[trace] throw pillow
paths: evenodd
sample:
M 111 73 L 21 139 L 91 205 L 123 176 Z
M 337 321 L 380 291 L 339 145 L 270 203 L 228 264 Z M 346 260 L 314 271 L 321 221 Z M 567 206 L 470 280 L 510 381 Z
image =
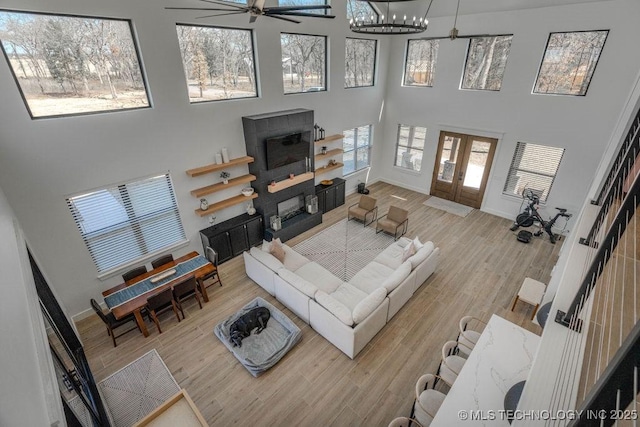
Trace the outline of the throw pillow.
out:
M 421 243 L 418 236 L 417 236 L 413 239 L 413 243 L 416 251 L 418 251 L 423 247 L 423 243 Z
M 416 253 L 416 248 L 413 241 L 410 243 L 403 249 L 402 262 L 406 261 L 410 257 Z
M 276 239 L 271 242 L 271 247 L 269 252 L 277 259 L 281 262 L 283 263 L 285 258 L 285 253 L 284 249 L 280 243 L 279 239 Z
M 281 244 L 280 238 L 278 238 L 271 241 L 269 241 L 263 240 L 263 243 L 261 247 L 262 250 L 269 253 L 271 252 L 271 247 L 274 242 Z

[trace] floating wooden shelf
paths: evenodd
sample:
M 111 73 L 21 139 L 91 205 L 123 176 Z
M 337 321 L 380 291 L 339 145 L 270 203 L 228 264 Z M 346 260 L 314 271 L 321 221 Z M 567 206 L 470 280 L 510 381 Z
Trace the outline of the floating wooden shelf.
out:
M 195 197 L 200 198 L 206 195 L 225 190 L 229 187 L 251 182 L 256 180 L 255 176 L 251 174 L 247 174 L 242 176 L 230 179 L 229 180 L 228 184 L 223 184 L 222 182 L 196 189 L 191 191 L 191 194 Z
M 258 197 L 258 194 L 254 192 L 251 196 L 238 195 L 221 201 L 210 205 L 207 210 L 196 209 L 195 212 L 201 217 L 229 207 L 249 201 Z
M 343 167 L 345 165 L 342 163 L 337 163 L 334 165 L 328 165 L 325 167 L 318 168 L 314 171 L 316 175 L 320 175 L 333 170 Z
M 336 135 L 331 135 L 327 136 L 323 139 L 316 141 L 315 140 L 315 145 L 323 145 L 336 141 L 341 140 L 344 138 L 343 134 L 334 134 Z
M 251 163 L 254 161 L 254 158 L 249 156 L 239 157 L 240 158 L 231 159 L 228 163 L 216 164 L 212 164 L 188 170 L 186 172 L 189 176 L 194 177 L 213 172 L 226 169 L 227 168 L 239 165 Z
M 314 178 L 314 172 L 308 172 L 296 176 L 292 179 L 288 179 L 281 181 L 275 183 L 275 185 L 269 185 L 267 190 L 271 193 L 275 193 L 290 187 L 306 181 L 310 180 Z
M 335 149 L 329 150 L 324 154 L 317 154 L 315 155 L 315 159 L 316 161 L 325 159 L 335 155 L 343 153 L 343 149 L 339 148 Z

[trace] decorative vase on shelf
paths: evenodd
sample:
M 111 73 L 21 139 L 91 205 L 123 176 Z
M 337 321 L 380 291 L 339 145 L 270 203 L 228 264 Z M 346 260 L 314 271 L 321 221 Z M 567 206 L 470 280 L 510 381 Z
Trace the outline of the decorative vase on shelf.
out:
M 223 162 L 222 156 L 221 153 L 216 153 L 215 157 L 216 163 L 217 164 L 222 164 Z
M 230 160 L 227 148 L 225 146 L 222 150 L 222 157 L 223 163 L 229 163 Z
M 322 146 L 321 150 L 321 154 L 324 155 L 326 155 L 327 151 L 327 146 Z
M 228 184 L 228 178 L 230 177 L 230 173 L 224 171 L 222 172 L 221 172 L 220 176 L 222 179 L 223 184 Z
M 202 211 L 206 211 L 207 210 L 209 206 L 208 202 L 205 198 L 201 198 L 203 199 L 200 199 L 200 208 Z
M 223 184 L 226 184 L 224 185 L 228 184 L 229 180 L 228 182 L 228 179 L 223 179 Z
M 256 210 L 250 202 L 248 205 L 247 203 L 247 208 L 246 210 L 247 214 L 252 215 L 254 215 L 256 212 Z

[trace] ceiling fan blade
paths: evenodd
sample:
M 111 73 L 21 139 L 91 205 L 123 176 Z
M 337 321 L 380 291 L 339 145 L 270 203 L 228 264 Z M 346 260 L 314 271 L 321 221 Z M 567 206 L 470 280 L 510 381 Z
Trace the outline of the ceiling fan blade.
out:
M 311 13 L 297 12 L 292 12 L 294 11 L 290 12 L 278 12 L 275 14 L 279 15 L 296 16 L 305 17 L 322 18 L 329 19 L 333 19 L 336 17 L 332 15 L 323 15 Z M 269 13 L 265 12 L 265 15 L 270 16 L 275 16 L 271 13 Z
M 214 17 L 229 15 L 232 15 L 246 13 L 245 11 L 231 11 L 227 13 L 221 13 L 203 16 L 196 17 L 195 19 L 204 19 Z
M 242 9 L 248 9 L 248 7 L 244 5 L 239 5 L 235 3 L 223 1 L 209 0 L 200 0 L 200 1 L 213 4 Z
M 264 8 L 263 11 L 279 12 L 311 10 L 322 10 L 331 9 L 331 5 L 311 5 L 307 6 L 288 6 L 268 7 Z
M 247 4 L 250 8 L 254 8 L 258 10 L 263 11 L 265 3 L 265 0 L 249 0 L 248 2 L 247 0 Z
M 267 17 L 283 20 L 294 23 L 298 24 L 302 22 L 294 19 L 287 18 L 283 16 L 274 15 L 270 14 L 266 14 L 263 16 L 269 16 Z
M 165 9 L 176 10 L 188 10 L 209 11 L 234 11 L 234 9 L 211 8 L 203 8 L 183 7 L 165 7 Z M 245 10 L 243 10 L 239 12 L 245 12 Z

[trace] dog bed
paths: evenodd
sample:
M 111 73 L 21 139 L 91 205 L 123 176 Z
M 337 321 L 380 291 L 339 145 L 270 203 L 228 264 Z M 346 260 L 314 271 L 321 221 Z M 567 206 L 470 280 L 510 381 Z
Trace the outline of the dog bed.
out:
M 273 366 L 300 340 L 302 335 L 300 329 L 286 316 L 282 312 L 262 298 L 257 297 L 233 315 L 215 326 L 214 333 L 252 375 L 256 377 Z M 259 334 L 252 333 L 249 337 L 242 339 L 242 347 L 234 347 L 229 340 L 229 328 L 238 317 L 257 307 L 265 307 L 269 309 L 271 315 L 266 328 Z

